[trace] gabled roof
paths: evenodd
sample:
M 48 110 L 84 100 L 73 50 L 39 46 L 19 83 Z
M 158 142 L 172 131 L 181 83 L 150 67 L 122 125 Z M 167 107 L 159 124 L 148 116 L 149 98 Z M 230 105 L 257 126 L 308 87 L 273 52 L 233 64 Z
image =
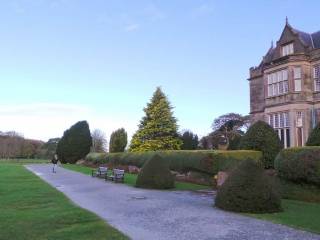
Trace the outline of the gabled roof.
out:
M 320 31 L 313 33 L 307 33 L 296 29 L 292 27 L 291 26 L 288 22 L 286 22 L 286 26 L 288 26 L 293 32 L 293 33 L 297 34 L 300 40 L 306 47 L 310 47 L 311 49 L 315 49 L 320 48 Z
M 294 28 L 289 24 L 287 20 L 286 19 L 286 24 L 284 29 L 280 38 L 281 39 L 286 29 L 287 29 L 296 36 L 300 41 L 303 46 L 311 50 L 320 48 L 320 31 L 313 33 L 308 33 L 298 30 Z M 276 50 L 278 46 L 273 47 L 273 43 L 264 57 L 262 61 L 260 64 L 269 63 L 273 61 L 277 56 Z

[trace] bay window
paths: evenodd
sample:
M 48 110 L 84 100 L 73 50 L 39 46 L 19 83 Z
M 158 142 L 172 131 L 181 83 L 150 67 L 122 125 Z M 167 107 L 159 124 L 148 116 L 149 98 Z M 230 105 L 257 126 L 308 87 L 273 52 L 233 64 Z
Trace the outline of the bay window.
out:
M 284 94 L 288 92 L 288 72 L 286 68 L 285 70 L 281 70 L 267 75 L 267 81 L 268 89 L 267 87 L 268 93 L 268 97 L 276 96 L 279 95 Z
M 289 123 L 290 125 L 289 117 L 289 113 L 287 112 L 281 112 L 277 113 L 269 114 L 268 117 L 269 125 L 274 128 L 281 142 L 285 148 L 291 147 L 290 146 L 290 128 Z

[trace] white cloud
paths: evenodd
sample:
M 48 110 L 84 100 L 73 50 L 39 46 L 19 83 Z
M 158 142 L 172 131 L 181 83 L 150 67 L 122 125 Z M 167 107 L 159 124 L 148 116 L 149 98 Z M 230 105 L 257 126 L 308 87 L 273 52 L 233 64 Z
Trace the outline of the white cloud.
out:
M 54 103 L 35 103 L 33 104 L 20 104 L 0 105 L 0 131 L 9 131 L 13 130 L 23 134 L 26 138 L 46 140 L 53 137 L 58 137 L 62 136 L 63 132 L 76 122 L 82 120 L 87 120 L 91 130 L 98 128 L 105 132 L 108 138 L 110 136 L 111 132 L 118 128 L 123 127 L 128 131 L 129 138 L 133 134 L 137 127 L 138 119 L 132 119 L 128 120 L 122 117 L 123 118 L 111 117 L 114 115 L 105 113 L 101 114 L 86 106 L 81 105 L 77 105 Z
M 130 32 L 138 30 L 140 27 L 140 25 L 135 23 L 131 23 L 133 24 L 129 24 L 125 26 L 125 31 Z

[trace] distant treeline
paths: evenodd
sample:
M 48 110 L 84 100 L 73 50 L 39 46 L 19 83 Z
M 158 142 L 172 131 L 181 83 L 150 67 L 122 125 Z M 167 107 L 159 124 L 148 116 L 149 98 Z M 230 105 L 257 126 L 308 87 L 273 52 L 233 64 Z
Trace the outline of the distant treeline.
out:
M 17 133 L 12 131 L 13 132 L 0 132 L 0 158 L 35 158 L 36 156 L 38 151 L 44 143 L 42 141 L 36 140 L 26 139 L 21 135 Z
M 55 153 L 57 144 L 60 138 L 55 138 L 49 139 L 46 143 L 42 141 L 38 140 L 26 139 L 22 135 L 18 133 L 13 131 L 5 132 L 0 132 L 0 159 L 26 158 L 51 159 L 54 153 Z

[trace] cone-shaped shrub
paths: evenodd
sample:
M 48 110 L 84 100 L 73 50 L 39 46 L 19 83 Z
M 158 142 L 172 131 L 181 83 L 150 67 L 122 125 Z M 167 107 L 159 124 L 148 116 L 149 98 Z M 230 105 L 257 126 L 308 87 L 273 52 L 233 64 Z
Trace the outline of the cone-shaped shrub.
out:
M 171 173 L 170 171 L 168 162 L 163 159 L 157 154 L 156 154 L 145 163 L 140 172 L 137 178 L 136 185 L 136 187 L 144 188 L 159 189 L 167 189 L 174 188 L 174 177 Z
M 320 146 L 320 123 L 318 123 L 316 127 L 312 130 L 311 134 L 310 134 L 306 143 L 307 146 Z
M 269 176 L 266 175 L 263 168 L 258 164 L 251 160 L 246 160 L 240 164 L 238 168 L 233 171 L 225 182 L 218 191 L 215 201 L 215 205 L 220 208 L 228 211 L 252 213 L 268 213 L 281 211 L 281 200 L 280 195 L 276 186 L 276 182 Z
M 88 123 L 85 121 L 79 121 L 64 132 L 63 136 L 58 143 L 56 152 L 58 155 L 59 160 L 63 163 L 75 163 L 77 160 L 82 159 L 88 154 L 92 145 L 92 139 Z
M 277 155 L 282 147 L 280 140 L 278 136 L 272 127 L 266 123 L 262 121 L 258 121 L 252 125 L 248 130 L 246 134 L 242 137 L 240 145 L 240 149 L 253 150 L 257 150 L 262 152 L 263 156 L 262 160 L 263 160 L 265 168 L 274 168 L 274 160 Z

